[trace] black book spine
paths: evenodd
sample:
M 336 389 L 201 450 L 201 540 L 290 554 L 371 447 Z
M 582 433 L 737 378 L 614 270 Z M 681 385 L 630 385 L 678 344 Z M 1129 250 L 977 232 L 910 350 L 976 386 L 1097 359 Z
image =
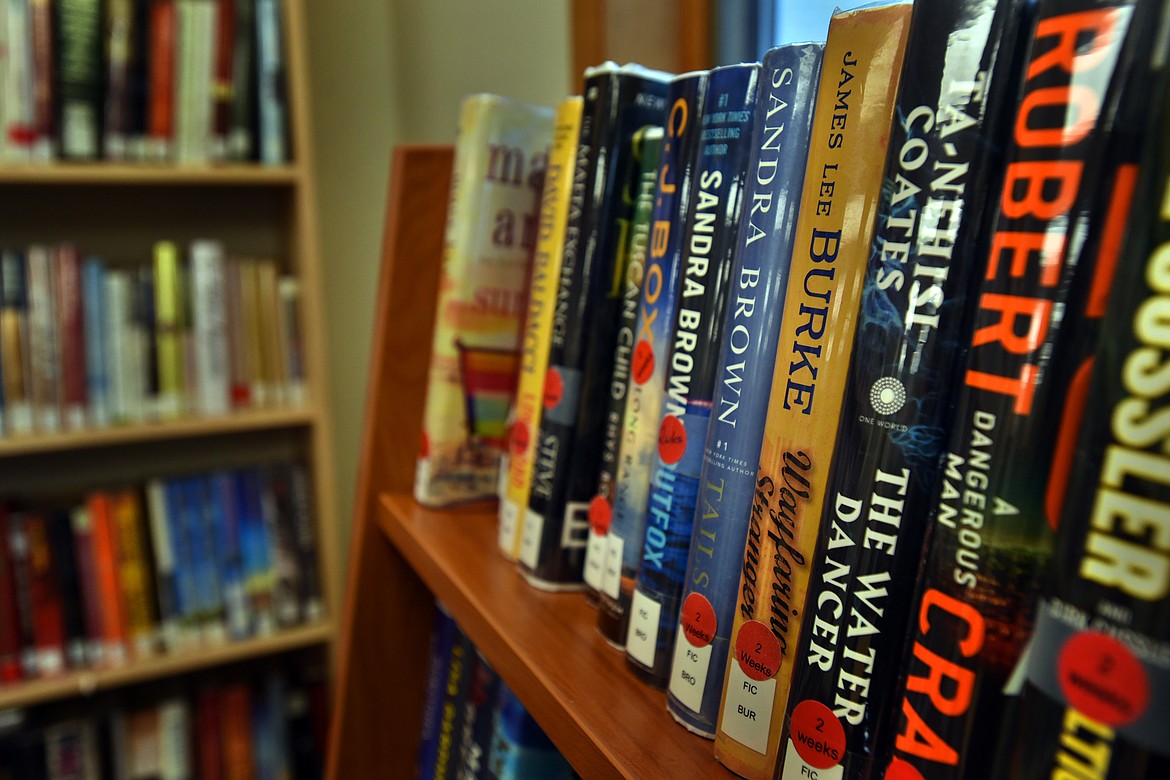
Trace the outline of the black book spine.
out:
M 1170 267 L 1167 263 L 1170 217 L 1166 206 L 1170 185 L 1170 76 L 1165 67 L 1170 19 L 1157 3 L 1138 3 L 1129 25 L 1128 53 L 1141 58 L 1121 100 L 1112 150 L 1120 157 L 1118 181 L 1140 169 L 1129 217 L 1103 243 L 1098 265 L 1116 263 L 1117 268 L 1091 366 L 1087 371 L 1085 412 L 1067 446 L 1069 463 L 1065 474 L 1055 464 L 1049 485 L 1050 509 L 1058 518 L 1055 549 L 1040 589 L 1035 628 L 1025 661 L 1026 679 L 1015 716 L 1004 723 L 998 772 L 1025 779 L 1064 775 L 1111 780 L 1170 777 L 1170 747 L 1166 740 L 1166 725 L 1170 720 L 1170 464 L 1166 422 L 1170 393 L 1164 353 L 1170 345 L 1161 319 L 1170 306 Z M 1158 36 L 1154 57 L 1145 60 L 1152 35 Z M 1157 25 L 1153 13 L 1164 14 Z
M 574 230 L 577 207 L 577 181 L 574 185 L 544 393 L 544 409 L 537 439 L 532 493 L 522 532 L 520 569 L 534 586 L 548 589 L 580 588 L 588 536 L 588 506 L 597 484 L 606 397 L 612 373 L 612 359 L 621 300 L 624 255 L 621 237 L 632 216 L 633 202 L 622 196 L 637 167 L 632 140 L 639 128 L 662 124 L 668 80 L 665 75 L 628 67 L 620 68 L 606 66 L 586 76 L 585 115 L 591 115 L 591 101 L 597 110 L 589 155 L 594 161 L 581 185 L 593 191 L 592 202 L 581 204 L 589 213 L 583 229 Z
M 608 531 L 612 521 L 613 500 L 621 449 L 622 425 L 633 379 L 631 371 L 636 327 L 654 202 L 655 188 L 662 148 L 663 128 L 649 125 L 639 131 L 634 138 L 634 156 L 638 162 L 636 176 L 630 180 L 625 198 L 634 200 L 634 210 L 624 251 L 626 255 L 622 298 L 612 362 L 613 366 L 607 401 L 597 489 L 588 509 L 590 529 L 583 574 L 586 585 L 599 596 L 603 584 L 605 556 L 608 548 Z
M 65 635 L 65 661 L 70 668 L 80 668 L 86 666 L 86 647 L 88 636 L 85 620 L 69 509 L 50 512 L 47 516 L 49 542 L 58 580 L 59 591 L 62 601 L 62 619 Z

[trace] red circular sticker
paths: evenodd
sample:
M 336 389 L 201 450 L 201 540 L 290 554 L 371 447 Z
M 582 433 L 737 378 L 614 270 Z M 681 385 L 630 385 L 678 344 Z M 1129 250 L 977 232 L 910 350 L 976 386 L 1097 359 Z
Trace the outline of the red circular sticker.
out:
M 699 648 L 705 647 L 712 642 L 717 628 L 717 618 L 714 608 L 708 599 L 700 593 L 692 592 L 685 600 L 681 612 L 680 618 L 684 635 L 692 646 Z
M 915 766 L 905 760 L 898 758 L 894 758 L 888 766 L 882 780 L 923 780 L 923 776 Z
M 662 420 L 659 433 L 659 454 L 663 462 L 669 465 L 677 463 L 682 457 L 686 448 L 686 430 L 681 420 L 673 415 L 667 415 Z
M 601 495 L 597 495 L 591 501 L 589 506 L 588 515 L 591 528 L 597 535 L 605 535 L 608 533 L 612 519 L 612 509 L 609 501 Z
M 841 722 L 825 704 L 814 700 L 804 700 L 795 707 L 791 717 L 790 730 L 793 742 L 797 752 L 805 763 L 817 769 L 827 769 L 838 765 L 842 760 L 845 752 L 846 742 L 845 733 Z
M 510 438 L 511 453 L 518 457 L 527 451 L 530 440 L 529 425 L 524 421 L 517 421 L 512 427 Z
M 1122 726 L 1133 722 L 1145 713 L 1149 700 L 1149 681 L 1142 663 L 1124 643 L 1101 632 L 1087 631 L 1078 634 L 1067 641 L 1061 651 L 1058 661 L 1058 675 L 1063 693 L 1072 706 L 1091 718 L 1112 727 Z
M 547 371 L 543 392 L 543 405 L 545 409 L 550 410 L 556 407 L 560 402 L 563 396 L 564 390 L 563 380 L 557 367 L 552 367 Z
M 773 678 L 779 669 L 781 660 L 781 650 L 778 640 L 766 624 L 755 620 L 749 620 L 742 625 L 737 636 L 735 647 L 736 657 L 741 669 L 749 678 L 759 681 L 765 681 Z
M 641 339 L 635 346 L 632 362 L 632 375 L 636 384 L 641 385 L 646 383 L 652 376 L 655 364 L 654 351 L 652 345 L 645 339 Z

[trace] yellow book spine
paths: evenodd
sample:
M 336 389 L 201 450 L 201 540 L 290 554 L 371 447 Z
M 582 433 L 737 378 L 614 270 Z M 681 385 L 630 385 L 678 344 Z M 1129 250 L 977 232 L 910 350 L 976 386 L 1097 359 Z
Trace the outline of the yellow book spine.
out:
M 856 319 L 877 211 L 887 146 L 911 12 L 909 2 L 836 13 L 830 23 L 816 107 L 796 236 L 745 554 L 714 749 L 717 760 L 745 778 L 771 778 L 775 775 L 810 572 L 850 359 Z
M 529 291 L 527 314 L 521 342 L 521 357 L 515 401 L 515 414 L 509 446 L 508 470 L 499 508 L 499 547 L 508 559 L 515 560 L 519 553 L 523 512 L 528 504 L 532 475 L 531 466 L 535 445 L 535 434 L 540 424 L 543 388 L 548 362 L 548 352 L 560 273 L 577 144 L 582 116 L 583 100 L 578 95 L 563 100 L 557 107 L 551 150 L 541 200 L 536 248 Z
M 158 400 L 157 409 L 159 417 L 164 419 L 178 417 L 183 413 L 184 383 L 184 371 L 181 332 L 181 291 L 178 250 L 174 243 L 164 241 L 155 244 L 153 254 L 155 314 L 155 332 L 158 372 Z
M 131 489 L 113 493 L 111 504 L 113 522 L 117 539 L 118 563 L 118 576 L 122 591 L 131 645 L 135 654 L 139 657 L 154 654 L 158 626 L 153 607 L 154 599 L 152 576 L 146 544 L 143 512 L 137 496 Z

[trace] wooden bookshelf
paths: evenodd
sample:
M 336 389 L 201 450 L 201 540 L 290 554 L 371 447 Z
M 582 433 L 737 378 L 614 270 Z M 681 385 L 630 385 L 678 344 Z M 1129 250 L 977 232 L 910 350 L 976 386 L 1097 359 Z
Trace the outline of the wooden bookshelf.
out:
M 420 730 L 429 637 L 436 599 L 440 599 L 570 762 L 583 777 L 707 777 L 726 774 L 714 761 L 711 744 L 676 725 L 665 708 L 665 694 L 638 681 L 626 667 L 624 655 L 612 649 L 595 629 L 596 613 L 581 594 L 550 594 L 533 589 L 497 551 L 495 506 L 466 507 L 453 511 L 424 511 L 410 497 L 425 389 L 451 162 L 450 147 L 399 147 L 394 153 L 372 357 L 345 605 L 339 630 L 334 707 L 327 776 L 336 780 L 362 776 L 374 769 L 389 776 L 408 776 L 413 770 Z
M 185 166 L 109 163 L 57 163 L 41 165 L 0 165 L 0 184 L 47 185 L 61 185 L 65 186 L 93 184 L 111 185 L 184 187 L 194 185 L 217 186 L 278 186 L 289 187 L 297 184 L 301 177 L 299 165 L 265 166 L 257 165 Z
M 626 664 L 625 653 L 609 646 L 596 628 L 597 613 L 581 593 L 547 593 L 532 588 L 496 550 L 496 516 L 494 511 L 435 512 L 422 509 L 408 494 L 384 494 L 375 523 L 431 593 L 449 609 L 453 617 L 513 689 L 581 776 L 668 777 L 672 778 L 705 777 L 724 771 L 713 758 L 712 743 L 688 732 L 673 721 L 666 708 L 666 695 L 638 680 Z
M 91 696 L 99 692 L 163 679 L 174 676 L 265 657 L 328 643 L 334 634 L 331 623 L 324 622 L 281 631 L 271 635 L 238 642 L 202 647 L 133 661 L 121 666 L 72 672 L 53 677 L 13 683 L 0 683 L 0 710 L 37 704 L 78 696 Z
M 281 272 L 295 275 L 300 283 L 299 311 L 308 403 L 301 406 L 248 410 L 212 418 L 197 417 L 72 432 L 0 437 L 0 499 L 25 494 L 76 497 L 89 489 L 141 483 L 148 478 L 299 459 L 308 466 L 314 502 L 317 560 L 326 617 L 323 622 L 253 640 L 138 661 L 116 668 L 75 673 L 0 686 L 0 708 L 35 706 L 108 688 L 137 684 L 299 649 L 313 648 L 321 655 L 332 651 L 340 599 L 340 574 L 324 330 L 322 275 L 319 257 L 308 87 L 306 19 L 303 0 L 281 2 L 291 163 L 280 165 L 243 164 L 206 165 L 94 163 L 0 164 L 0 246 L 22 247 L 34 243 L 74 242 L 84 253 L 100 256 L 112 267 L 132 267 L 149 261 L 152 244 L 170 239 L 185 250 L 193 239 L 209 238 L 221 241 L 228 257 L 276 258 Z
M 298 407 L 289 409 L 251 410 L 221 416 L 150 422 L 50 434 L 35 434 L 0 438 L 0 458 L 12 458 L 30 454 L 112 447 L 121 445 L 195 438 L 253 431 L 307 426 L 315 424 L 318 418 L 317 407 Z

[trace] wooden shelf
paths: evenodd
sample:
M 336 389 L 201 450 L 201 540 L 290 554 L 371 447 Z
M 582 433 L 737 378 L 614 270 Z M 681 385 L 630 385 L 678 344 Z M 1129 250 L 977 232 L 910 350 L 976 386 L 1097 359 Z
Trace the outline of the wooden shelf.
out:
M 212 436 L 234 433 L 307 426 L 315 424 L 318 413 L 314 407 L 250 411 L 211 418 L 193 418 L 51 434 L 38 434 L 0 438 L 0 459 L 32 454 L 97 448 L 156 441 Z
M 665 708 L 665 694 L 641 682 L 629 670 L 624 655 L 608 645 L 596 629 L 596 612 L 580 593 L 549 594 L 530 587 L 513 565 L 497 553 L 495 513 L 480 511 L 437 512 L 423 509 L 407 495 L 384 495 L 375 523 L 437 599 L 443 602 L 466 633 L 524 703 L 581 776 L 686 777 L 732 776 L 714 760 L 711 742 L 691 734 L 675 723 Z
M 197 185 L 220 186 L 290 186 L 298 182 L 302 174 L 298 165 L 265 166 L 253 164 L 214 166 L 196 166 L 111 163 L 80 163 L 55 162 L 39 165 L 0 166 L 0 184 L 39 185 L 77 185 L 182 186 Z
M 9 684 L 0 684 L 0 709 L 27 706 L 71 697 L 92 695 L 97 692 L 166 678 L 173 676 L 328 643 L 333 639 L 333 625 L 326 622 L 282 631 L 270 636 L 136 661 L 120 667 L 71 673 L 56 677 Z

